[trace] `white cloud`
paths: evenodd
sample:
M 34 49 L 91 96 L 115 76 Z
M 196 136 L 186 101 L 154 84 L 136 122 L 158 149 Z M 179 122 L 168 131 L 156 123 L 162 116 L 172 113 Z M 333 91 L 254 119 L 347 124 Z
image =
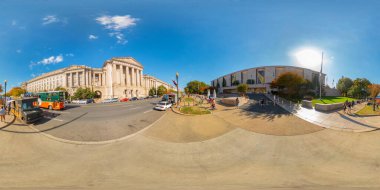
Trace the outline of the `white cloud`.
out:
M 88 36 L 88 39 L 93 40 L 99 39 L 98 38 L 98 36 L 92 35 L 92 34 Z
M 36 75 L 32 73 L 30 76 L 33 78 L 37 76 Z
M 41 24 L 45 25 L 59 22 L 59 19 L 54 15 L 47 15 L 49 16 L 45 16 L 43 19 L 42 17 L 43 23 Z
M 66 54 L 65 55 L 65 56 L 70 57 L 74 57 L 74 54 L 72 53 L 68 53 Z
M 34 66 L 39 65 L 44 65 L 44 66 L 52 64 L 56 64 L 62 62 L 63 62 L 63 56 L 61 55 L 57 55 L 59 56 L 51 56 L 47 58 L 42 59 L 42 60 L 35 63 L 36 62 L 30 62 L 32 63 L 28 66 L 31 68 Z
M 57 16 L 53 15 L 48 15 L 42 18 L 42 22 L 43 20 L 42 24 L 45 25 L 56 23 L 60 23 L 67 24 L 68 20 L 67 22 L 67 18 L 58 18 Z
M 127 15 L 121 16 L 117 15 L 113 16 L 105 15 L 103 16 L 95 18 L 97 22 L 102 25 L 107 29 L 111 31 L 109 34 L 112 37 L 116 38 L 118 44 L 126 44 L 127 42 L 124 35 L 122 31 L 132 26 L 136 25 L 136 22 L 140 19 L 131 17 L 131 15 Z
M 108 34 L 112 37 L 115 37 L 117 39 L 117 43 L 122 44 L 123 44 L 123 45 L 127 43 L 128 41 L 125 39 L 124 34 L 123 34 L 119 32 L 113 32 Z
M 113 30 L 117 30 L 119 31 L 127 28 L 131 26 L 136 25 L 136 21 L 138 21 L 138 19 L 136 18 L 134 18 L 129 15 L 120 16 L 116 15 L 117 16 L 110 16 L 106 15 L 96 18 L 96 19 L 100 24 L 105 26 L 105 28 Z

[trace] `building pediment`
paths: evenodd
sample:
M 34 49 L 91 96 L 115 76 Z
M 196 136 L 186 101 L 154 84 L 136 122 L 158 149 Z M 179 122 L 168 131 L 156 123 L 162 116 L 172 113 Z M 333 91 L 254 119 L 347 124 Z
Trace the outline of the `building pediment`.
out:
M 110 60 L 105 61 L 103 65 L 103 67 L 107 64 L 111 64 L 115 63 L 129 65 L 141 68 L 142 69 L 143 69 L 143 65 L 133 58 L 131 57 L 115 57 Z

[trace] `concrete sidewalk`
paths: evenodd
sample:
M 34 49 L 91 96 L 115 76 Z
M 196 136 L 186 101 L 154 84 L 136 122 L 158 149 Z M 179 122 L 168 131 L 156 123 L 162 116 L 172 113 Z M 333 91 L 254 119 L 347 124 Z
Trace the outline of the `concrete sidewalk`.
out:
M 308 109 L 287 100 L 277 97 L 276 96 L 276 101 L 279 106 L 300 118 L 312 123 L 326 128 L 343 131 L 356 132 L 366 132 L 380 129 L 380 117 L 363 117 L 357 116 L 353 114 L 348 115 L 342 111 L 324 112 L 320 112 L 313 109 Z M 266 94 L 269 99 L 273 101 L 274 97 L 272 95 Z

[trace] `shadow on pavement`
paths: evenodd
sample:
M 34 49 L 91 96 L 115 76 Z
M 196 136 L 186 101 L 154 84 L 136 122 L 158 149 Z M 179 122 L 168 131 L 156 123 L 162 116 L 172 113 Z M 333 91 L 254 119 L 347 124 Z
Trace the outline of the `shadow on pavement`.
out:
M 265 96 L 261 94 L 251 94 L 247 96 L 250 98 L 250 102 L 240 107 L 241 110 L 243 110 L 242 114 L 246 116 L 248 116 L 252 118 L 263 118 L 269 121 L 273 121 L 276 118 L 280 118 L 284 116 L 288 116 L 292 114 L 290 113 L 279 106 L 278 105 L 274 105 L 274 103 Z M 261 100 L 264 100 L 264 104 L 262 106 L 260 103 Z
M 53 130 L 64 126 L 81 118 L 86 115 L 87 115 L 87 112 L 71 120 L 56 126 L 54 126 L 50 128 L 42 130 L 36 131 L 24 131 L 8 130 L 4 129 L 5 127 L 1 128 L 0 131 L 8 132 L 12 133 L 25 134 L 31 134 L 44 132 Z M 20 124 L 20 126 L 28 126 L 25 124 Z M 37 126 L 44 123 L 39 123 L 36 123 Z M 12 124 L 11 124 L 6 127 L 8 127 L 12 125 Z M 44 122 L 43 120 L 42 122 Z

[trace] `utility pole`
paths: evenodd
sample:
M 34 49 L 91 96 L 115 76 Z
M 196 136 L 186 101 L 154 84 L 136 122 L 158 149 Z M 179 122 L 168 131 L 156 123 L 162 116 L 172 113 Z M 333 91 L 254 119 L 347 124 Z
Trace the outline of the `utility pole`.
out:
M 320 84 L 319 95 L 320 101 L 322 98 L 322 75 L 323 77 L 322 73 L 323 69 L 322 71 L 323 67 L 323 51 L 322 53 L 321 65 L 320 74 L 320 79 L 319 77 L 320 81 L 319 79 Z
M 4 83 L 5 83 L 4 88 L 5 88 L 4 99 L 4 108 L 6 105 L 6 100 L 7 102 L 6 97 L 7 89 L 6 91 L 7 84 L 7 80 L 5 80 Z
M 176 84 L 177 88 L 177 101 L 176 102 L 178 108 L 179 93 L 179 85 L 178 81 L 179 77 L 179 73 L 177 71 L 176 76 L 176 80 L 177 86 Z

